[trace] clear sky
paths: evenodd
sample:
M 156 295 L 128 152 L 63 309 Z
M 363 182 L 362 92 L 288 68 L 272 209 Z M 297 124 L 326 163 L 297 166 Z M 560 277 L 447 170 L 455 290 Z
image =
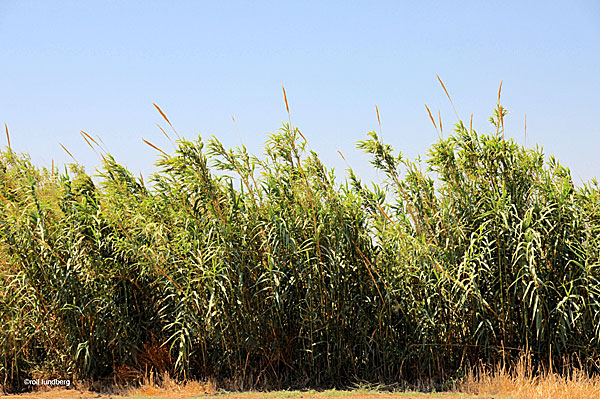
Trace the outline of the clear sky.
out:
M 523 143 L 525 112 L 527 116 L 527 144 L 538 143 L 570 168 L 577 183 L 600 175 L 600 2 L 596 1 L 366 1 L 52 1 L 0 0 L 0 121 L 8 124 L 14 150 L 30 153 L 36 164 L 45 165 L 70 161 L 58 142 L 63 144 L 90 170 L 100 161 L 79 135 L 79 129 L 101 136 L 113 155 L 134 172 L 151 173 L 157 153 L 142 142 L 142 137 L 168 150 L 169 144 L 155 124 L 164 122 L 151 104 L 159 104 L 181 134 L 188 138 L 215 135 L 230 147 L 243 142 L 253 153 L 260 153 L 268 133 L 276 131 L 287 117 L 280 86 L 286 87 L 292 119 L 326 163 L 343 176 L 345 165 L 335 150 L 340 150 L 364 179 L 377 179 L 364 155 L 354 145 L 371 130 L 378 130 L 375 105 L 379 106 L 384 140 L 411 157 L 424 153 L 437 136 L 424 107 L 425 102 L 435 112 L 440 109 L 446 134 L 457 119 L 435 76 L 439 74 L 452 96 L 461 119 L 468 120 L 472 111 L 476 130 L 486 132 L 492 131 L 488 119 L 495 105 L 499 83 L 503 80 L 503 105 L 512 112 L 505 121 L 507 135 Z M 234 115 L 240 135 L 231 120 Z

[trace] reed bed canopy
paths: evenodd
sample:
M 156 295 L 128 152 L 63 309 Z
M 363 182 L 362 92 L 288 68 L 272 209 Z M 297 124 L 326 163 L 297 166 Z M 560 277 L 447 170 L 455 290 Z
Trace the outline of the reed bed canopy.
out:
M 102 165 L 93 177 L 75 162 L 62 169 L 36 166 L 27 155 L 7 146 L 0 155 L 0 380 L 5 390 L 21 389 L 23 378 L 58 376 L 76 379 L 130 381 L 150 373 L 167 373 L 176 378 L 213 378 L 242 387 L 343 387 L 358 381 L 382 383 L 452 380 L 476 364 L 509 363 L 528 351 L 537 366 L 575 363 L 589 371 L 598 371 L 600 341 L 600 188 L 595 180 L 575 188 L 569 170 L 539 148 L 527 148 L 504 136 L 505 109 L 497 105 L 490 134 L 481 134 L 459 120 L 452 134 L 435 142 L 422 161 L 412 161 L 397 153 L 373 131 L 357 145 L 386 178 L 381 186 L 364 184 L 351 168 L 342 183 L 308 146 L 304 135 L 289 122 L 267 139 L 262 157 L 249 154 L 244 147 L 226 149 L 217 138 L 176 139 L 173 151 L 160 150 L 155 172 L 149 182 L 132 174 L 85 133 L 84 139 L 102 155 Z

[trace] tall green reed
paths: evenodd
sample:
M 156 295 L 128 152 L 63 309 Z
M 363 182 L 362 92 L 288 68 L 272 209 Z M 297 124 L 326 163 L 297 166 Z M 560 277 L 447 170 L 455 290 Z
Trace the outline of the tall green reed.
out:
M 107 154 L 102 154 L 102 167 L 93 179 L 76 163 L 63 170 L 38 168 L 8 147 L 0 158 L 0 287 L 3 330 L 0 334 L 0 373 L 5 389 L 20 389 L 21 378 L 52 373 L 90 379 L 135 378 L 153 370 L 184 378 L 214 377 L 242 386 L 341 386 L 360 380 L 383 382 L 430 379 L 444 381 L 471 364 L 515 360 L 523 350 L 532 352 L 538 364 L 575 355 L 590 370 L 597 368 L 599 321 L 600 208 L 597 182 L 575 188 L 568 170 L 538 148 L 528 149 L 504 137 L 504 109 L 499 107 L 492 120 L 496 132 L 484 136 L 458 122 L 453 135 L 434 143 L 424 163 L 399 156 L 373 132 L 357 145 L 388 178 L 381 187 L 366 188 L 352 169 L 341 186 L 308 145 L 300 131 L 288 122 L 267 140 L 263 158 L 248 154 L 245 147 L 226 149 L 217 139 L 177 140 L 172 155 L 147 142 L 162 153 L 148 185 Z

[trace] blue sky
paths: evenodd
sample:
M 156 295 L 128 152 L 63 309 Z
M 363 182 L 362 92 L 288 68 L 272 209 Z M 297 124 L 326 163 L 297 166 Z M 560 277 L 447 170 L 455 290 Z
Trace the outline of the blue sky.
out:
M 600 2 L 594 1 L 463 1 L 459 2 L 251 1 L 22 1 L 0 0 L 0 121 L 8 124 L 14 150 L 30 153 L 35 163 L 45 165 L 70 161 L 58 142 L 64 144 L 90 171 L 100 162 L 78 133 L 81 129 L 101 137 L 115 157 L 135 172 L 151 173 L 157 153 L 142 142 L 142 137 L 168 150 L 169 144 L 155 124 L 163 121 L 151 104 L 159 104 L 181 134 L 189 138 L 215 135 L 230 147 L 243 142 L 253 153 L 260 153 L 268 134 L 277 130 L 287 117 L 280 86 L 286 87 L 292 119 L 326 163 L 343 176 L 345 167 L 336 150 L 342 151 L 353 168 L 366 179 L 379 179 L 369 166 L 367 157 L 354 147 L 371 130 L 378 130 L 375 105 L 379 106 L 384 140 L 411 157 L 424 153 L 437 137 L 423 104 L 441 112 L 446 134 L 457 119 L 435 76 L 439 74 L 452 96 L 460 117 L 467 121 L 473 111 L 475 129 L 484 132 L 492 131 L 488 119 L 495 105 L 498 87 L 503 79 L 503 105 L 511 111 L 505 122 L 507 135 L 523 143 L 525 112 L 527 116 L 527 144 L 537 143 L 571 169 L 577 183 L 600 175 Z M 235 116 L 239 134 L 230 117 Z

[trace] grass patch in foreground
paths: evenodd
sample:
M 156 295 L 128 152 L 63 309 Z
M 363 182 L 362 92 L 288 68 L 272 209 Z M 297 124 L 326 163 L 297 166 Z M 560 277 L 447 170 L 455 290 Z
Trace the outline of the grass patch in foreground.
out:
M 311 390 L 309 391 L 278 391 L 265 393 L 265 392 L 229 393 L 223 395 L 224 398 L 246 398 L 250 399 L 261 398 L 346 398 L 399 398 L 404 399 L 415 398 L 434 398 L 443 399 L 473 398 L 490 397 L 472 394 L 446 392 L 434 393 L 410 392 L 385 392 L 374 390 L 354 390 L 350 391 L 342 390 L 335 390 L 317 391 Z M 213 396 L 203 396 L 208 398 Z
M 227 392 L 208 382 L 190 381 L 186 383 L 178 383 L 166 377 L 158 382 L 144 384 L 137 388 L 126 388 L 114 391 L 110 394 L 90 391 L 78 386 L 71 390 L 59 389 L 13 396 L 20 399 L 27 398 L 37 399 L 50 398 L 62 398 L 66 399 L 117 398 L 139 399 L 162 398 L 178 399 L 189 398 L 222 398 L 226 399 L 293 398 L 316 399 L 326 398 L 381 399 L 480 399 L 484 398 L 507 399 L 536 399 L 541 398 L 588 399 L 600 397 L 600 376 L 591 376 L 577 369 L 573 369 L 563 375 L 553 371 L 547 371 L 536 374 L 532 371 L 531 364 L 522 360 L 510 370 L 502 367 L 474 370 L 451 390 L 443 392 L 431 393 L 404 391 L 386 391 L 377 386 L 358 387 L 352 390 L 327 390 L 319 391 L 313 390 L 301 391 L 297 390 L 262 392 L 253 391 L 239 392 Z

